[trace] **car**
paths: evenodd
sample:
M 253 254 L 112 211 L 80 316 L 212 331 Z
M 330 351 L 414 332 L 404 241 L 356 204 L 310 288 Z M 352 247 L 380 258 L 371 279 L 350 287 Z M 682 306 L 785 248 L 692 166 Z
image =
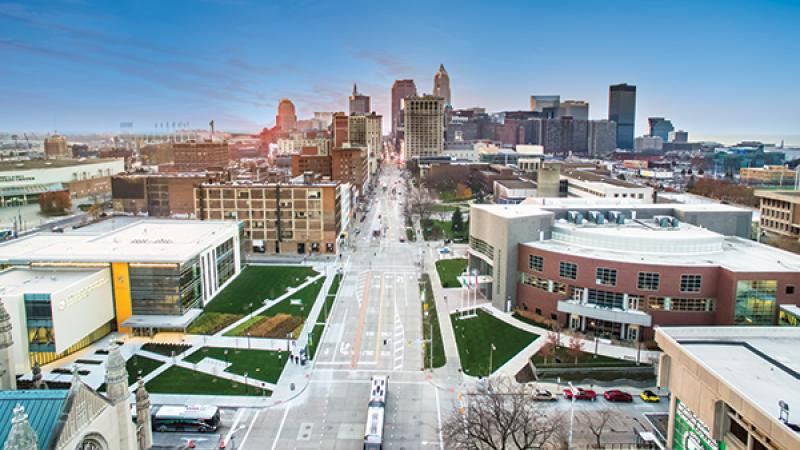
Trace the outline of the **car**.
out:
M 443 247 L 438 250 L 438 252 L 441 254 L 446 254 L 450 253 L 450 249 L 447 247 Z
M 51 232 L 56 233 L 64 233 L 64 228 L 60 226 L 55 226 L 51 228 Z
M 403 243 L 405 242 L 405 237 L 401 236 L 399 239 L 400 242 Z
M 576 388 L 577 394 L 576 392 L 575 399 L 578 400 L 590 400 L 592 401 L 596 399 L 596 392 L 593 390 L 580 388 Z M 564 399 L 571 400 L 573 396 L 573 393 L 571 389 L 564 389 L 563 391 Z
M 650 403 L 655 403 L 660 402 L 660 398 L 657 394 L 650 390 L 645 390 L 640 393 L 640 398 L 644 401 Z
M 555 401 L 559 398 L 548 390 L 540 389 L 536 389 L 531 397 L 535 401 Z
M 609 390 L 604 392 L 603 396 L 607 401 L 614 402 L 624 402 L 629 403 L 633 401 L 633 397 L 629 393 L 619 390 Z

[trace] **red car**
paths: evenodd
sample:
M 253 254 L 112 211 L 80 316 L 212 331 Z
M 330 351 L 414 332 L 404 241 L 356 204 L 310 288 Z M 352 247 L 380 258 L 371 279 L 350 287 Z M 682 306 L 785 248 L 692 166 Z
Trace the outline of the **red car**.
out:
M 588 400 L 593 401 L 596 397 L 596 392 L 592 390 L 586 390 L 582 388 L 576 388 L 577 393 L 575 397 L 576 400 Z M 568 389 L 564 389 L 563 394 L 566 400 L 571 400 L 573 395 L 572 390 Z
M 633 401 L 632 397 L 629 393 L 619 390 L 609 390 L 604 392 L 603 396 L 607 401 L 614 402 L 625 402 L 629 403 Z

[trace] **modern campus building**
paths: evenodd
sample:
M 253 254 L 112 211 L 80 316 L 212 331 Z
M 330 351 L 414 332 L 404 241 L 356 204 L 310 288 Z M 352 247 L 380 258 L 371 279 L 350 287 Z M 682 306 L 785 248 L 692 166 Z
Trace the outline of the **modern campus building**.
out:
M 89 159 L 83 160 L 58 159 L 48 160 L 0 161 L 0 207 L 21 205 L 38 202 L 39 195 L 47 192 L 68 190 L 72 199 L 83 198 L 93 195 L 104 195 L 110 193 L 111 188 L 110 177 L 125 171 L 124 159 Z
M 653 203 L 653 188 L 621 180 L 589 170 L 563 168 L 561 172 L 561 178 L 567 181 L 568 189 L 566 194 L 570 197 L 605 199 L 633 199 L 642 203 Z
M 140 220 L 126 224 L 108 231 L 35 234 L 0 244 L 0 266 L 7 269 L 0 273 L 0 295 L 14 321 L 14 328 L 28 344 L 17 348 L 30 356 L 17 358 L 19 364 L 43 363 L 57 359 L 85 347 L 113 330 L 146 334 L 159 330 L 182 330 L 200 313 L 202 308 L 240 271 L 240 223 L 233 221 L 218 221 Z
M 469 267 L 486 276 L 480 292 L 497 307 L 507 311 L 514 308 L 529 316 L 571 328 L 624 340 L 650 340 L 655 325 L 773 325 L 777 323 L 780 305 L 800 305 L 800 256 L 750 241 L 751 212 L 726 205 L 675 205 L 597 204 L 589 205 L 561 204 L 555 199 L 542 205 L 472 205 L 470 217 Z
M 667 448 L 678 450 L 701 449 L 726 450 L 790 450 L 800 448 L 800 432 L 796 431 L 800 422 L 796 411 L 800 396 L 800 328 L 786 327 L 678 327 L 656 328 L 655 339 L 663 353 L 660 360 L 658 385 L 671 391 L 667 437 Z

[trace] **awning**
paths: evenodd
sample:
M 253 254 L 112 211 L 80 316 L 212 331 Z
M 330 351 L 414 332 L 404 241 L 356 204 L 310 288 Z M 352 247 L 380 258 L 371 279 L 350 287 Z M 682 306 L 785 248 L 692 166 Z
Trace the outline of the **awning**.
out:
M 177 329 L 184 329 L 202 313 L 202 310 L 196 308 L 188 310 L 183 316 L 169 315 L 133 315 L 122 323 L 122 327 L 139 328 Z
M 8 197 L 24 195 L 40 194 L 46 192 L 65 190 L 63 184 L 59 183 L 52 183 L 50 184 L 38 184 L 0 188 L 0 197 Z

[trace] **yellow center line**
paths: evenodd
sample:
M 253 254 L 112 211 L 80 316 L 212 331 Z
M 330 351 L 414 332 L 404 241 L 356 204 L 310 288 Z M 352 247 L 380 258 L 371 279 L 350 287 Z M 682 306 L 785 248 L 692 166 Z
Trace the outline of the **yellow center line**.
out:
M 377 363 L 379 359 L 380 353 L 381 330 L 382 320 L 383 307 L 384 293 L 384 275 L 381 273 L 380 293 L 379 298 L 379 307 L 378 326 L 376 335 L 375 356 L 375 362 Z

